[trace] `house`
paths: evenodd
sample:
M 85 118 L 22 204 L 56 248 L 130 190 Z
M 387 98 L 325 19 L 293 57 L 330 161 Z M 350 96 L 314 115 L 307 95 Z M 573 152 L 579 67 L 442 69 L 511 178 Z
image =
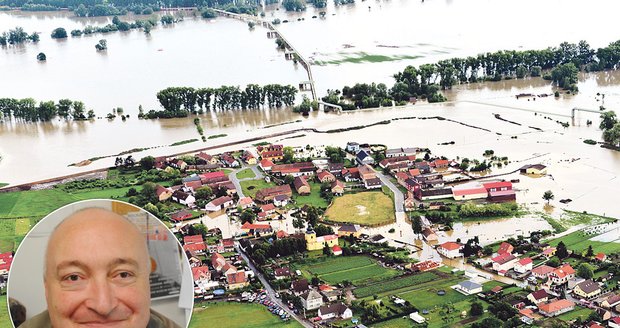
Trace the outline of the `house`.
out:
M 484 199 L 488 197 L 488 193 L 486 189 L 482 186 L 478 184 L 474 183 L 475 184 L 467 184 L 456 186 L 452 188 L 453 198 L 456 200 L 467 200 L 480 199 Z
M 303 195 L 309 195 L 311 192 L 311 188 L 305 177 L 304 177 L 299 176 L 294 179 L 293 184 L 298 194 Z
M 192 267 L 192 271 L 193 279 L 194 283 L 197 285 L 202 281 L 207 281 L 211 280 L 211 275 L 208 266 L 198 266 L 196 267 Z
M 348 142 L 346 146 L 346 151 L 353 154 L 357 154 L 360 150 L 360 144 L 356 142 Z
M 348 236 L 353 236 L 357 238 L 359 238 L 361 234 L 361 225 L 344 224 L 338 228 L 338 232 L 337 233 L 339 237 Z
M 377 189 L 382 187 L 382 183 L 380 179 L 378 178 L 371 178 L 373 179 L 368 179 L 364 180 L 364 184 L 366 189 Z
M 453 258 L 460 257 L 461 255 L 461 251 L 464 247 L 464 245 L 454 242 L 445 242 L 437 247 L 437 251 L 442 255 L 448 258 Z
M 377 234 L 370 237 L 369 240 L 372 243 L 381 244 L 388 241 L 389 240 L 380 234 Z
M 249 283 L 247 279 L 245 271 L 241 270 L 236 272 L 226 274 L 228 286 L 228 289 L 237 289 L 242 288 L 248 285 L 249 285 Z
M 219 244 L 222 248 L 224 252 L 234 252 L 235 250 L 235 246 L 234 239 L 232 238 L 227 238 L 225 239 L 221 239 L 219 242 Z
M 247 163 L 249 165 L 253 165 L 257 164 L 257 160 L 256 159 L 250 152 L 246 150 L 243 154 L 242 157 L 243 161 Z
M 244 198 L 240 198 L 237 204 L 238 207 L 242 207 L 240 208 L 243 209 L 250 208 L 256 205 L 251 197 L 242 197 Z
M 327 166 L 327 171 L 329 172 L 336 177 L 341 177 L 341 173 L 344 168 L 344 164 L 342 163 L 335 163 L 329 162 Z
M 574 278 L 575 274 L 575 270 L 569 265 L 571 264 L 565 264 L 557 268 L 548 275 L 548 277 L 551 281 L 553 284 L 557 284 L 557 285 L 565 283 L 570 279 Z
M 221 271 L 223 268 L 227 263 L 225 259 L 221 254 L 217 253 L 213 253 L 211 256 L 211 264 L 213 268 L 217 271 Z
M 276 236 L 277 239 L 280 239 L 288 237 L 289 235 L 286 231 L 282 230 L 278 230 L 280 231 L 277 231 Z
M 338 235 L 326 235 L 317 237 L 315 232 L 309 227 L 304 236 L 305 237 L 307 250 L 322 250 L 325 246 L 332 247 L 338 244 Z
M 426 174 L 431 173 L 431 167 L 429 163 L 424 161 L 420 162 L 415 162 L 414 164 L 415 168 L 417 168 L 421 174 Z
M 225 167 L 229 167 L 233 168 L 241 166 L 240 165 L 239 161 L 234 158 L 229 154 L 226 153 L 221 156 L 220 160 L 223 166 L 224 165 Z
M 352 318 L 352 310 L 343 303 L 339 302 L 328 305 L 324 305 L 319 308 L 318 315 L 322 320 L 333 319 L 331 318 L 347 319 Z
M 372 179 L 376 178 L 376 173 L 372 168 L 371 166 L 367 165 L 360 165 L 358 168 L 359 173 L 360 177 L 363 181 L 365 180 Z
M 173 192 L 172 196 L 172 200 L 181 204 L 192 208 L 195 202 L 195 197 L 188 193 L 183 192 L 179 190 L 177 190 Z
M 276 268 L 274 271 L 274 273 L 275 279 L 280 280 L 291 277 L 291 275 L 290 268 L 286 267 L 282 267 L 284 268 Z
M 521 316 L 520 320 L 524 323 L 528 325 L 531 325 L 534 321 L 537 318 L 535 318 L 533 310 L 529 308 L 524 308 L 519 311 L 519 313 Z
M 614 317 L 609 320 L 608 325 L 611 328 L 620 328 L 620 317 Z
M 518 273 L 523 274 L 532 270 L 533 262 L 531 258 L 527 257 L 519 260 L 515 264 L 513 270 Z
M 437 235 L 431 228 L 427 227 L 425 227 L 422 231 L 422 235 L 424 239 L 428 242 L 432 241 L 436 241 L 438 240 L 438 236 Z
M 199 234 L 197 235 L 190 235 L 184 236 L 183 240 L 183 244 L 185 245 L 196 244 L 202 244 L 204 247 L 204 243 L 203 236 Z
M 293 280 L 291 284 L 291 288 L 293 292 L 296 296 L 298 296 L 304 293 L 309 289 L 309 285 L 307 279 L 300 279 L 298 280 Z
M 509 181 L 502 181 L 500 182 L 492 182 L 482 183 L 483 187 L 487 190 L 489 200 L 495 202 L 516 201 L 516 194 L 512 187 L 512 183 Z
M 267 159 L 262 159 L 259 164 L 259 165 L 264 172 L 269 172 L 274 165 L 274 164 L 271 160 Z
M 322 183 L 330 183 L 335 181 L 336 179 L 336 177 L 331 173 L 328 171 L 322 170 L 317 172 L 317 179 Z
M 228 208 L 233 206 L 234 204 L 234 199 L 229 196 L 222 196 L 215 199 L 210 202 L 205 206 L 205 210 L 208 211 L 213 212 Z
M 8 274 L 13 258 L 13 252 L 7 252 L 0 254 L 0 274 Z
M 310 176 L 315 174 L 316 168 L 312 162 L 300 162 L 296 163 L 288 164 L 273 165 L 271 169 L 272 174 L 276 176 L 283 176 L 290 175 L 294 177 L 303 176 Z
M 341 181 L 340 180 L 336 180 L 331 183 L 331 191 L 333 195 L 339 196 L 343 195 L 344 191 L 345 184 Z
M 410 313 L 409 318 L 415 322 L 419 324 L 422 324 L 427 320 L 423 317 L 416 311 L 417 312 L 414 312 Z
M 358 164 L 363 165 L 367 164 L 368 165 L 373 165 L 375 162 L 372 156 L 371 156 L 364 150 L 360 150 L 356 155 L 356 160 Z
M 307 310 L 312 310 L 320 308 L 323 304 L 323 298 L 321 294 L 312 288 L 311 290 L 307 291 L 300 295 L 300 299 L 303 307 Z
M 261 235 L 268 234 L 273 232 L 271 225 L 267 224 L 254 224 L 247 222 L 245 222 L 241 227 L 242 231 L 248 234 Z
M 182 160 L 178 159 L 176 159 L 172 161 L 171 166 L 180 170 L 183 171 L 186 169 L 187 165 L 187 163 Z
M 536 291 L 529 293 L 527 297 L 528 300 L 536 305 L 540 303 L 548 302 L 549 296 L 545 289 L 541 289 Z
M 267 160 L 271 161 L 276 162 L 283 160 L 284 154 L 282 150 L 276 150 L 272 151 L 263 151 L 260 155 L 263 160 Z
M 538 308 L 540 313 L 545 316 L 549 317 L 553 317 L 573 310 L 575 306 L 574 302 L 564 299 L 558 300 L 546 303 L 542 303 L 538 304 Z
M 482 285 L 479 284 L 469 280 L 461 282 L 457 285 L 456 285 L 455 289 L 467 295 L 471 295 L 479 293 L 483 292 L 482 291 Z
M 156 188 L 156 194 L 158 198 L 159 201 L 162 202 L 167 200 L 171 197 L 172 197 L 173 192 L 170 188 L 166 188 L 160 185 L 157 185 Z
M 597 253 L 595 257 L 595 261 L 596 260 L 600 262 L 605 262 L 606 258 L 606 254 L 602 253 Z
M 262 212 L 264 212 L 267 214 L 273 214 L 276 212 L 276 208 L 274 204 L 266 204 L 260 206 Z
M 217 158 L 211 155 L 207 154 L 203 152 L 201 152 L 197 154 L 196 153 L 195 157 L 204 162 L 208 164 L 214 165 L 218 163 L 218 162 Z
M 331 302 L 335 301 L 342 295 L 341 291 L 338 290 L 328 285 L 320 285 L 319 287 L 319 291 L 324 297 L 324 301 Z
M 238 270 L 235 266 L 228 262 L 224 264 L 224 265 L 221 269 L 222 274 L 225 276 L 226 276 L 229 274 L 238 272 Z
M 619 305 L 620 305 L 620 293 L 616 294 L 613 294 L 601 302 L 601 307 L 605 308 L 606 309 L 611 309 Z
M 184 182 L 184 184 L 185 188 L 193 193 L 195 193 L 198 189 L 202 187 L 203 185 L 199 177 L 197 176 L 196 175 L 197 180 L 196 181 L 192 181 Z
M 333 255 L 337 256 L 342 255 L 342 249 L 339 245 L 335 245 L 331 248 L 332 250 Z
M 441 263 L 430 260 L 425 260 L 427 261 L 424 261 L 412 264 L 409 267 L 410 270 L 414 272 L 423 272 L 433 270 L 438 268 L 443 265 Z
M 273 200 L 273 204 L 278 207 L 283 207 L 287 205 L 291 198 L 286 195 L 277 195 Z
M 179 211 L 172 213 L 170 216 L 173 221 L 179 222 L 187 219 L 191 219 L 193 216 L 194 215 L 190 212 L 186 210 L 179 210 Z
M 545 249 L 544 249 L 542 253 L 546 258 L 549 258 L 555 255 L 557 249 L 555 248 L 557 247 L 549 247 Z
M 341 174 L 343 178 L 344 178 L 346 182 L 359 181 L 360 179 L 359 169 L 357 167 L 353 168 L 346 168 L 342 170 Z
M 599 284 L 590 279 L 588 279 L 576 285 L 573 291 L 574 294 L 584 298 L 589 299 L 599 295 L 602 291 Z
M 445 168 L 449 167 L 449 160 L 443 159 L 438 159 L 433 161 L 429 164 L 433 167 L 437 169 L 441 168 Z
M 521 173 L 531 174 L 538 175 L 542 175 L 547 174 L 547 168 L 545 165 L 539 164 L 535 164 L 533 165 L 525 166 L 520 169 Z
M 287 195 L 288 197 L 292 197 L 292 191 L 289 185 L 284 184 L 280 186 L 264 188 L 260 190 L 256 193 L 255 199 L 260 202 L 265 203 L 273 200 L 276 196 L 281 195 Z
M 553 272 L 554 268 L 546 265 L 541 265 L 531 270 L 533 276 L 539 279 L 547 279 L 549 274 Z
M 514 250 L 514 246 L 509 243 L 505 242 L 502 242 L 497 252 L 498 255 L 507 254 L 505 253 L 511 254 Z
M 433 200 L 440 199 L 449 198 L 453 197 L 452 189 L 448 187 L 449 188 L 444 188 L 424 189 L 418 188 L 413 191 L 413 193 L 416 199 L 424 201 L 425 200 Z
M 509 253 L 504 253 L 502 254 L 497 256 L 493 258 L 492 257 L 493 266 L 493 270 L 497 271 L 498 272 L 505 272 L 513 268 L 519 259 L 515 257 L 515 256 Z

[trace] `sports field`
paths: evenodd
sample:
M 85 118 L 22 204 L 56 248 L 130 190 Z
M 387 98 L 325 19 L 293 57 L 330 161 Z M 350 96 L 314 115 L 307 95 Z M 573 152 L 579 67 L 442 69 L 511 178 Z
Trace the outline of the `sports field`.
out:
M 329 283 L 334 284 L 339 283 L 346 280 L 358 285 L 372 281 L 377 281 L 391 278 L 397 276 L 399 272 L 393 269 L 384 268 L 375 261 L 365 256 L 352 256 L 348 257 L 333 257 L 317 263 L 299 265 L 300 269 L 309 273 L 309 277 L 315 275 Z
M 394 202 L 390 197 L 379 191 L 362 192 L 351 194 L 346 194 L 340 197 L 335 197 L 333 203 L 328 209 L 325 214 L 327 220 L 335 222 L 357 224 L 374 226 L 378 225 L 387 224 L 395 221 Z
M 259 328 L 264 327 L 287 328 L 300 328 L 302 327 L 298 322 L 292 319 L 286 323 L 278 317 L 268 311 L 266 307 L 262 305 L 250 303 L 238 303 L 220 302 L 218 303 L 204 303 L 205 307 L 198 305 L 194 308 L 191 320 L 190 321 L 189 328 L 216 327 L 230 327 L 228 328 L 242 327 Z

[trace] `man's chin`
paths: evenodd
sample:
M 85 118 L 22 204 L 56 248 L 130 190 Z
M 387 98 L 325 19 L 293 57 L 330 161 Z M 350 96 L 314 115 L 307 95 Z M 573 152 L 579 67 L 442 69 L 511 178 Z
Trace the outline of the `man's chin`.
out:
M 109 321 L 97 321 L 79 322 L 76 326 L 80 328 L 122 328 L 126 327 L 128 328 L 133 327 L 130 322 L 129 320 L 111 320 Z

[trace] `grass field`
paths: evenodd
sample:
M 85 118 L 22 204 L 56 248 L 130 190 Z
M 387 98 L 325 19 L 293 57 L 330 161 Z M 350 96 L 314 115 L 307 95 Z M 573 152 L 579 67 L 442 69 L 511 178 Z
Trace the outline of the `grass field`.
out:
M 252 180 L 240 181 L 240 184 L 242 188 L 243 192 L 243 194 L 247 197 L 255 197 L 256 193 L 261 189 L 269 187 L 273 187 L 276 186 L 275 183 L 268 183 L 261 179 L 259 180 Z
M 592 241 L 588 239 L 595 236 L 588 236 L 584 234 L 580 231 L 576 231 L 565 236 L 552 240 L 549 243 L 553 246 L 557 246 L 561 240 L 567 247 L 567 248 L 576 252 L 581 253 L 587 250 L 589 245 L 592 245 L 594 253 L 602 252 L 608 254 L 620 252 L 620 243 L 614 242 L 606 242 Z
M 565 322 L 574 320 L 580 317 L 583 321 L 584 320 L 593 312 L 593 310 L 586 308 L 578 307 L 577 305 L 574 310 L 557 316 L 557 318 Z
M 236 173 L 236 177 L 239 179 L 255 178 L 256 176 L 254 172 L 250 168 L 246 168 Z
M 301 196 L 294 192 L 294 196 L 295 200 L 297 206 L 310 205 L 317 207 L 325 208 L 329 205 L 325 199 L 320 196 L 320 192 L 321 184 L 313 181 L 308 181 L 311 188 L 311 194 L 306 196 Z
M 353 256 L 349 257 L 334 257 L 318 263 L 300 265 L 299 269 L 308 272 L 310 277 L 315 275 L 329 283 L 335 284 L 347 280 L 357 285 L 370 281 L 376 281 L 390 278 L 399 274 L 398 270 L 389 269 L 379 266 L 376 262 L 369 258 L 364 256 Z
M 0 295 L 0 328 L 12 328 L 13 325 L 11 324 L 8 312 L 7 297 L 6 295 Z
M 387 292 L 393 291 L 428 282 L 439 278 L 432 272 L 424 272 L 424 273 L 403 277 L 363 287 L 357 288 L 354 290 L 354 294 L 359 298 L 367 297 L 372 295 L 376 295 Z
M 195 307 L 190 321 L 189 327 L 228 327 L 232 328 L 239 327 L 249 327 L 253 328 L 270 327 L 281 328 L 279 327 L 295 328 L 302 327 L 297 321 L 293 320 L 288 322 L 284 322 L 278 317 L 269 312 L 266 307 L 258 304 L 236 303 L 206 303 L 206 308 Z
M 333 204 L 328 209 L 325 214 L 328 221 L 367 225 L 378 225 L 390 223 L 395 221 L 394 204 L 390 197 L 381 192 L 374 191 L 372 192 L 361 192 L 353 194 L 346 194 L 343 196 L 335 198 Z
M 20 236 L 27 234 L 31 227 L 30 219 L 16 219 L 15 224 L 15 235 Z

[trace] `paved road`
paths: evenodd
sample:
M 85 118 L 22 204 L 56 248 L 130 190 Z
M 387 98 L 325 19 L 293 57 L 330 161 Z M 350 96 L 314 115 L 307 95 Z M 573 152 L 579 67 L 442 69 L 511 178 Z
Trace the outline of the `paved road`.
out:
M 251 165 L 253 166 L 249 166 L 255 174 L 256 176 L 256 177 L 252 179 L 263 179 L 264 177 L 264 175 L 261 169 L 259 169 L 258 165 Z
M 280 299 L 275 297 L 276 293 L 267 281 L 260 271 L 257 270 L 248 257 L 238 244 L 236 244 L 237 251 L 243 258 L 250 268 L 259 279 L 267 292 L 268 298 L 275 303 L 281 308 L 287 312 L 290 316 L 296 320 L 302 325 L 307 328 L 313 328 L 314 326 L 296 314 L 283 303 Z
M 240 180 L 238 179 L 236 175 L 240 170 L 235 170 L 228 175 L 228 176 L 231 182 L 234 184 L 238 194 L 239 198 L 241 198 L 245 197 L 243 193 L 243 190 L 240 184 Z
M 397 186 L 392 183 L 384 174 L 380 172 L 376 172 L 376 176 L 381 180 L 383 184 L 389 187 L 390 189 L 394 194 L 395 210 L 397 213 L 400 212 L 404 212 L 404 194 L 399 190 Z

